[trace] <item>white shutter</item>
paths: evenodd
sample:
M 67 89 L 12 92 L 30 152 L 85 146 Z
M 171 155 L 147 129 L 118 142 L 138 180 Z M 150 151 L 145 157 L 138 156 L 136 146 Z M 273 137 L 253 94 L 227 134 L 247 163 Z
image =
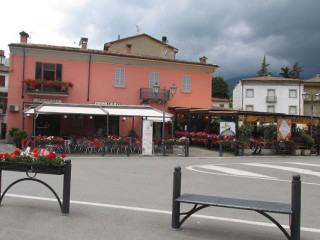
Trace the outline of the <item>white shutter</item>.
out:
M 182 78 L 182 92 L 191 92 L 191 76 L 189 75 L 183 75 Z
M 117 68 L 116 70 L 115 68 L 115 87 L 125 87 L 125 69 L 121 69 Z

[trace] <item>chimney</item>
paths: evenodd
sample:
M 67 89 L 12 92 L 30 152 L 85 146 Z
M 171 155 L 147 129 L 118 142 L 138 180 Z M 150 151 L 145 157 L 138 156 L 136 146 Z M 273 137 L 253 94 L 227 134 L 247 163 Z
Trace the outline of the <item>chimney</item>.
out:
M 126 44 L 126 49 L 128 54 L 132 54 L 131 53 L 132 44 Z
M 105 43 L 104 46 L 104 51 L 107 51 L 108 53 L 109 47 L 112 45 L 109 43 Z
M 27 40 L 29 36 L 29 34 L 23 31 L 19 33 L 20 35 L 20 43 L 27 43 Z
M 200 63 L 205 64 L 206 64 L 207 57 L 204 56 L 200 58 L 199 57 Z
M 4 65 L 5 55 L 4 54 L 4 50 L 0 50 L 0 65 Z
M 318 72 L 316 75 L 317 80 L 318 79 L 320 78 L 320 77 Z
M 162 37 L 162 42 L 165 44 L 167 44 L 167 37 L 165 36 Z
M 79 42 L 79 47 L 81 45 L 82 50 L 83 49 L 87 49 L 88 38 L 81 37 L 80 41 Z
M 268 72 L 267 77 L 271 78 L 269 77 L 271 77 L 271 72 Z

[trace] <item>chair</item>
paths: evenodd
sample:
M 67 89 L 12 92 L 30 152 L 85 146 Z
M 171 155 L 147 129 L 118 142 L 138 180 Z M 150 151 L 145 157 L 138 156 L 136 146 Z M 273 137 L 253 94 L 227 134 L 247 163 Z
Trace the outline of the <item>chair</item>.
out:
M 285 154 L 289 154 L 289 150 L 284 142 L 279 142 L 279 150 L 278 148 L 279 153 L 284 155 Z

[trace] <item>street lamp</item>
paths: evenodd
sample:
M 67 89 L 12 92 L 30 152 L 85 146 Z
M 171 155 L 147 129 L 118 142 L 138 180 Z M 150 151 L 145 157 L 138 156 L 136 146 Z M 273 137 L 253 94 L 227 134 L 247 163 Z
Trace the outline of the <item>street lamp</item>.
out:
M 172 99 L 177 90 L 177 88 L 175 84 L 173 82 L 168 91 L 166 88 L 162 89 L 160 89 L 160 87 L 156 82 L 156 84 L 152 86 L 153 92 L 156 96 L 160 96 L 156 99 L 159 99 L 163 104 L 163 112 L 162 131 L 162 146 L 161 151 L 162 149 L 162 154 L 163 156 L 167 155 L 165 153 L 165 107 L 166 103 L 170 100 L 170 94 Z
M 314 104 L 314 99 L 317 100 L 319 100 L 320 98 L 320 92 L 319 92 L 314 95 L 309 92 L 308 93 L 307 91 L 302 93 L 302 96 L 304 100 L 309 100 L 310 98 L 311 102 L 311 112 L 310 121 L 311 119 L 310 124 L 310 135 L 312 139 L 313 136 L 313 118 L 314 110 L 313 112 Z

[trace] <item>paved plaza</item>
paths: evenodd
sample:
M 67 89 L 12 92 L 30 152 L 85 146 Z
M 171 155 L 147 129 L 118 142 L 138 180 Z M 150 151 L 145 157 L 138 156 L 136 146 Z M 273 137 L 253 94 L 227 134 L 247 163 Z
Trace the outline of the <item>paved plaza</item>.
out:
M 62 215 L 57 201 L 49 190 L 36 182 L 22 182 L 11 188 L 3 200 L 0 210 L 0 239 L 33 239 L 67 240 L 90 239 L 98 240 L 111 239 L 169 239 L 180 240 L 185 239 L 257 240 L 286 239 L 280 230 L 265 218 L 254 212 L 220 208 L 208 208 L 200 211 L 184 223 L 180 231 L 171 230 L 172 176 L 174 167 L 179 165 L 182 169 L 182 194 L 187 192 L 208 195 L 290 203 L 291 177 L 293 173 L 300 173 L 302 181 L 302 205 L 301 240 L 320 239 L 320 204 L 320 156 L 301 157 L 281 156 L 266 157 L 262 156 L 236 157 L 228 155 L 221 157 L 215 152 L 192 148 L 188 158 L 175 156 L 164 157 L 160 156 L 142 157 L 137 155 L 116 157 L 95 155 L 69 155 L 72 162 L 71 201 L 70 215 Z M 38 174 L 37 178 L 42 179 L 55 189 L 61 197 L 62 191 L 62 176 Z M 12 182 L 20 178 L 25 177 L 24 173 L 2 171 L 2 190 Z M 289 223 L 288 215 L 272 215 L 286 227 Z M 9 147 L 2 143 L 0 147 L 0 152 Z M 182 207 L 188 210 L 191 205 Z

